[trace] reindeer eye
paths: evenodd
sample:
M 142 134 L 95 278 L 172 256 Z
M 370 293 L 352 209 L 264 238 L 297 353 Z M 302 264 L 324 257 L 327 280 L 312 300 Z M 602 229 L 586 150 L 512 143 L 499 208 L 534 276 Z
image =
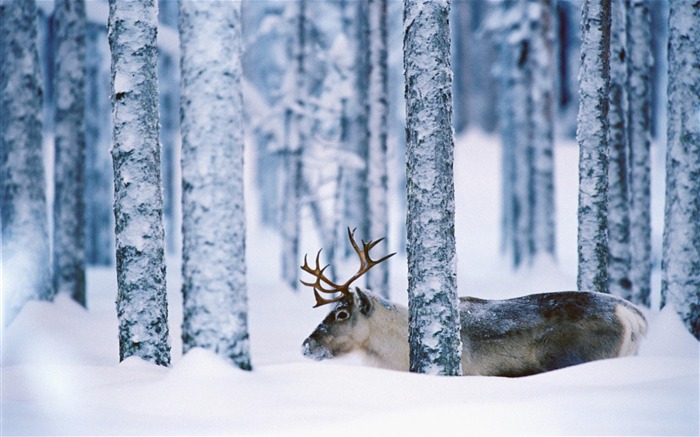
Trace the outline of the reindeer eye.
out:
M 338 311 L 337 311 L 335 316 L 337 321 L 344 321 L 348 319 L 350 315 L 348 311 L 344 310 L 340 310 Z

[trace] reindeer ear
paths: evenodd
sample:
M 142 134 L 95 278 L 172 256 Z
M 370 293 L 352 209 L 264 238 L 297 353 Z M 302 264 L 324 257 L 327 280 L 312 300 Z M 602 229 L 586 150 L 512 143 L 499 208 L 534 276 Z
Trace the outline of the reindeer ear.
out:
M 364 316 L 368 316 L 372 313 L 373 309 L 373 305 L 371 300 L 365 293 L 361 291 L 359 287 L 355 287 L 355 292 L 357 305 L 360 311 Z

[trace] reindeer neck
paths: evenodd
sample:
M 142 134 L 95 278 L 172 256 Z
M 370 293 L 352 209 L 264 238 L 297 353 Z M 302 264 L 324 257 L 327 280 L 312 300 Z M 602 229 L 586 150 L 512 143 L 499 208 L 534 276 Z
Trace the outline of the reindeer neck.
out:
M 380 298 L 375 298 L 373 313 L 368 319 L 371 333 L 368 341 L 364 348 L 366 354 L 380 367 L 396 370 L 409 371 L 408 317 L 408 310 L 403 306 L 392 304 Z

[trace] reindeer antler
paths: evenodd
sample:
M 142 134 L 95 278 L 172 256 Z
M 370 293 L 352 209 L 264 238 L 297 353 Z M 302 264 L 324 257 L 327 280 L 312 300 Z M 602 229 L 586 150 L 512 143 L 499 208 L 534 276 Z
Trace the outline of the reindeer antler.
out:
M 321 268 L 319 260 L 322 249 L 317 253 L 315 264 L 315 268 L 311 268 L 308 264 L 306 254 L 304 258 L 304 264 L 301 269 L 311 274 L 316 278 L 315 282 L 306 282 L 301 279 L 301 283 L 314 289 L 314 294 L 316 301 L 314 308 L 327 304 L 337 302 L 350 294 L 349 288 L 352 283 L 359 278 L 376 265 L 396 254 L 394 253 L 389 254 L 377 260 L 371 259 L 369 251 L 385 238 L 367 242 L 362 240 L 362 249 L 360 249 L 354 238 L 354 228 L 352 232 L 348 226 L 348 235 L 353 248 L 360 259 L 360 269 L 350 279 L 343 284 L 339 285 L 333 282 L 324 276 L 324 272 L 329 266 L 329 264 Z M 327 299 L 321 296 L 319 292 L 328 294 L 341 293 L 341 295 L 334 298 Z

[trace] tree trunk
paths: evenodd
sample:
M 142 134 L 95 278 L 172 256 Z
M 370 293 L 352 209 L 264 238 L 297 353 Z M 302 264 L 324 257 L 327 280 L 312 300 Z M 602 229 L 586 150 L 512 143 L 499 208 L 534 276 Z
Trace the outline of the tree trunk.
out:
M 84 188 L 85 142 L 85 46 L 86 21 L 84 0 L 61 0 L 56 2 L 54 19 L 56 24 L 57 50 L 55 75 L 57 95 L 56 100 L 55 131 L 55 176 L 53 254 L 54 276 L 54 286 L 57 293 L 66 293 L 83 306 L 87 306 L 85 284 L 85 212 L 83 192 Z
M 37 47 L 36 4 L 34 0 L 3 2 L 0 6 L 0 81 L 0 146 L 0 213 L 2 225 L 2 289 L 3 324 L 9 324 L 28 300 L 52 300 L 54 296 L 51 280 L 50 257 L 45 177 L 42 148 L 42 86 Z
M 243 182 L 244 123 L 241 84 L 241 30 L 240 3 L 223 1 L 207 2 L 186 0 L 181 2 L 180 22 L 182 95 L 181 112 L 182 122 L 183 232 L 183 289 L 184 316 L 182 332 L 184 353 L 196 346 L 212 350 L 240 368 L 251 370 L 248 333 L 245 242 L 245 212 Z
M 531 110 L 527 112 L 530 114 L 532 134 L 531 159 L 531 184 L 532 190 L 529 196 L 532 200 L 530 209 L 531 223 L 531 250 L 533 259 L 542 255 L 555 259 L 556 238 L 554 188 L 554 149 L 553 144 L 554 108 L 554 91 L 552 79 L 555 75 L 554 63 L 553 14 L 551 0 L 540 0 L 536 3 L 529 5 L 528 17 L 531 28 L 530 37 L 532 54 L 529 58 L 531 83 L 530 90 Z
M 456 277 L 456 263 L 454 223 L 453 134 L 451 120 L 452 107 L 450 58 L 449 1 L 406 0 L 404 4 L 404 61 L 407 126 L 407 188 L 408 210 L 407 215 L 410 370 L 414 372 L 447 375 L 461 375 L 461 346 Z
M 170 350 L 168 339 L 166 284 L 164 254 L 163 203 L 161 185 L 158 127 L 157 50 L 156 42 L 157 24 L 157 8 L 155 0 L 145 0 L 138 2 L 126 2 L 110 0 L 109 34 L 112 62 L 112 87 L 113 141 L 112 154 L 114 170 L 114 203 L 118 292 L 117 301 L 117 313 L 119 321 L 120 360 L 135 355 L 159 365 L 170 365 Z
M 690 331 L 700 341 L 700 195 L 700 124 L 697 117 L 700 100 L 700 3 L 683 0 L 671 0 L 669 18 L 668 145 L 666 160 L 666 189 L 663 245 L 661 305 L 672 304 Z
M 650 15 L 649 6 L 647 0 L 627 0 L 627 33 L 628 115 L 630 182 L 630 235 L 631 263 L 630 278 L 632 285 L 631 300 L 635 303 L 649 307 L 651 287 L 651 199 L 650 164 L 652 67 Z
M 387 158 L 388 86 L 387 77 L 387 0 L 370 0 L 369 7 L 370 72 L 369 81 L 368 100 L 369 104 L 368 119 L 369 134 L 367 167 L 368 171 L 368 194 L 369 208 L 367 212 L 369 225 L 369 231 L 366 236 L 367 240 L 387 237 L 388 230 L 387 189 L 388 191 Z M 387 263 L 383 263 L 367 273 L 367 285 L 369 289 L 389 299 L 389 271 Z M 387 241 L 383 239 L 377 247 L 377 253 L 389 253 Z
M 609 146 L 608 195 L 609 261 L 608 265 L 609 287 L 610 293 L 627 299 L 631 299 L 630 262 L 629 199 L 628 194 L 628 154 L 627 131 L 627 66 L 626 33 L 627 23 L 625 3 L 621 1 L 614 1 L 611 6 L 611 34 L 610 71 Z
M 582 17 L 582 30 L 579 121 L 577 131 L 577 140 L 579 144 L 578 258 L 578 270 L 577 285 L 580 290 L 608 292 L 607 264 L 609 255 L 607 234 L 608 230 L 607 211 L 608 161 L 608 139 L 609 81 L 610 19 L 611 7 L 610 0 L 585 0 Z
M 108 150 L 110 146 L 112 126 L 110 104 L 109 46 L 104 26 L 91 21 L 87 26 L 86 47 L 86 100 L 85 123 L 86 127 L 85 142 L 85 185 L 90 189 L 84 190 L 86 231 L 86 260 L 89 265 L 111 266 L 114 262 L 114 217 L 112 208 L 113 186 L 113 172 Z
M 284 281 L 295 290 L 298 290 L 299 266 L 299 251 L 301 228 L 300 222 L 302 189 L 303 185 L 302 158 L 306 140 L 306 117 L 305 110 L 307 97 L 305 84 L 306 66 L 305 52 L 306 50 L 307 4 L 306 0 L 300 0 L 289 4 L 293 10 L 290 15 L 294 17 L 291 39 L 292 65 L 290 69 L 291 78 L 287 81 L 293 88 L 287 90 L 294 94 L 293 107 L 286 108 L 284 119 L 285 144 L 284 157 L 284 196 L 281 207 L 282 261 L 281 275 Z

